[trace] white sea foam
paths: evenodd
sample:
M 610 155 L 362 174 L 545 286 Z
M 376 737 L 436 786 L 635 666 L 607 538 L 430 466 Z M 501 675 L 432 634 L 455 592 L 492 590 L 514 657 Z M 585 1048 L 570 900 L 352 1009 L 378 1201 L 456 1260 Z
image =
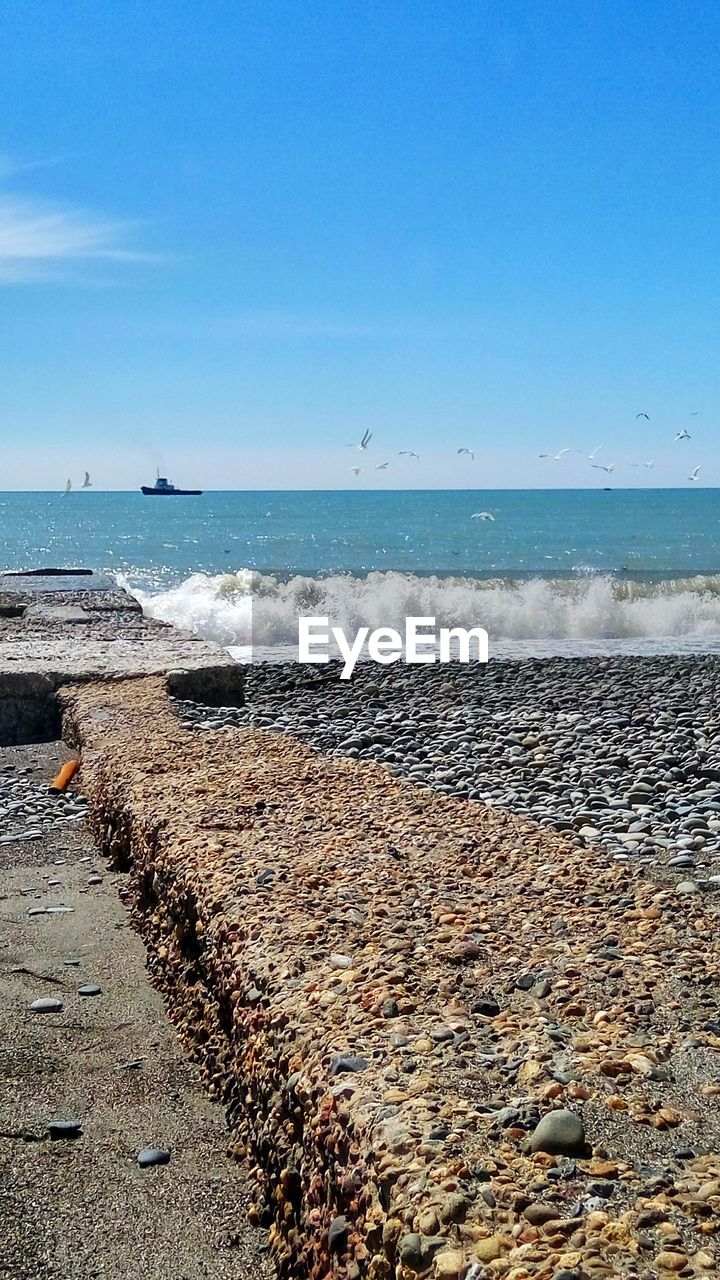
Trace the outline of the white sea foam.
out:
M 427 577 L 395 572 L 375 572 L 361 579 L 342 574 L 323 578 L 295 576 L 285 582 L 273 576 L 243 569 L 236 573 L 211 576 L 197 573 L 173 588 L 158 592 L 134 591 L 147 614 L 226 646 L 271 649 L 297 643 L 297 620 L 300 615 L 325 615 L 350 636 L 359 626 L 403 628 L 406 616 L 434 617 L 437 627 L 484 626 L 490 635 L 491 654 L 519 651 L 566 652 L 574 646 L 581 652 L 591 641 L 602 650 L 626 649 L 632 641 L 649 648 L 659 640 L 663 649 L 715 648 L 720 640 L 720 575 L 706 575 L 652 582 L 624 580 L 603 575 L 571 579 L 477 580 L 461 577 Z

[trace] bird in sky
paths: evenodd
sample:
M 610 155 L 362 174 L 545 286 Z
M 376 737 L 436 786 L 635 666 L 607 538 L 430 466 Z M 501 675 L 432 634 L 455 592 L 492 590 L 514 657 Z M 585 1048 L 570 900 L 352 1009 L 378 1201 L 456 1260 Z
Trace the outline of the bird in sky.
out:
M 373 469 L 379 470 L 383 470 L 387 468 L 389 464 L 387 461 L 381 464 L 376 464 L 375 468 Z
M 485 521 L 495 521 L 495 517 L 490 512 L 484 511 L 480 511 L 471 515 L 471 519 L 479 519 Z
M 358 466 L 350 468 L 351 472 L 356 476 L 366 469 L 363 467 Z
M 92 483 L 90 479 L 89 472 L 85 471 L 84 479 L 83 483 L 81 487 L 85 489 L 92 487 Z
M 553 460 L 559 460 L 566 454 L 570 452 L 570 448 L 563 448 L 554 455 L 547 453 L 538 454 L 539 458 L 547 458 Z
M 639 418 L 643 418 L 649 421 L 650 419 L 647 413 L 641 411 L 635 414 L 636 421 Z
M 654 467 L 656 460 L 653 459 L 649 461 L 630 464 L 636 468 L 643 467 L 650 470 Z
M 699 416 L 699 412 L 701 411 L 691 411 L 690 414 L 690 416 Z
M 400 450 L 398 456 L 406 456 L 414 458 L 419 460 L 420 456 L 419 454 L 411 450 Z
M 475 456 L 473 451 L 466 447 L 462 447 L 457 449 L 457 455 L 468 455 L 473 461 Z
M 614 464 L 608 465 L 593 463 L 590 465 L 595 469 L 599 469 L 609 474 L 613 472 L 615 468 Z
M 587 455 L 589 460 L 592 462 L 594 461 L 597 454 L 602 448 L 604 446 L 600 445 L 595 447 L 593 451 Z
M 698 480 L 700 472 L 702 468 L 700 464 L 699 466 L 695 467 L 692 473 L 688 476 L 688 480 L 693 482 Z
M 674 438 L 674 443 L 682 440 L 691 440 L 691 435 L 686 429 L 682 429 L 676 434 Z
M 346 447 L 352 447 L 362 451 L 366 450 L 373 434 L 368 428 L 365 432 L 360 442 L 358 443 L 351 443 Z

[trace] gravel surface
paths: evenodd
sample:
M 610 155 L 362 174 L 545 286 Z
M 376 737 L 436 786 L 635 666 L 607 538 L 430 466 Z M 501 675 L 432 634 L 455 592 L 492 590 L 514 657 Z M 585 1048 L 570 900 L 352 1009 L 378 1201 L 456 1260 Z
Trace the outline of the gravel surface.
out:
M 64 798 L 48 795 L 48 783 L 69 754 L 60 743 L 0 749 L 0 1251 L 0 1276 L 15 1280 L 269 1280 L 271 1272 L 262 1234 L 247 1221 L 248 1187 L 241 1167 L 226 1158 L 227 1133 L 222 1113 L 207 1100 L 168 1023 L 162 1001 L 146 979 L 143 945 L 129 926 L 118 896 L 125 877 L 107 873 L 80 819 L 87 806 L 76 791 Z M 163 1147 L 171 1154 L 167 1167 L 139 1167 L 138 1154 L 147 1146 Z
M 677 880 L 710 881 L 720 874 L 720 659 L 709 657 L 557 659 L 475 665 L 415 666 L 360 664 L 352 681 L 339 681 L 337 663 L 326 667 L 262 664 L 247 668 L 245 708 L 204 707 L 190 701 L 176 703 L 183 720 L 204 731 L 235 725 L 252 725 L 293 735 L 331 755 L 378 762 L 414 785 L 508 809 L 566 835 L 573 844 L 598 846 L 617 861 L 639 861 L 651 868 L 663 867 Z
M 716 1273 L 720 1207 L 718 895 L 711 884 L 657 883 L 638 854 L 618 862 L 610 849 L 427 786 L 408 787 L 372 763 L 330 757 L 283 733 L 236 727 L 224 711 L 211 713 L 217 727 L 195 732 L 173 715 L 161 680 L 136 681 L 131 699 L 121 687 L 78 687 L 63 694 L 69 724 L 83 744 L 83 779 L 100 845 L 117 867 L 130 863 L 129 902 L 148 945 L 149 970 L 165 991 L 210 1093 L 228 1102 L 237 1152 L 249 1153 L 281 1280 L 412 1280 L 419 1275 L 446 1280 L 604 1280 L 611 1277 L 702 1277 Z M 517 736 L 514 720 L 542 709 L 552 731 L 563 711 L 584 715 L 566 734 L 570 745 L 525 746 L 512 776 L 564 781 L 581 749 L 592 759 L 588 791 L 612 795 L 616 776 L 634 789 L 640 769 L 690 770 L 692 752 L 684 748 L 681 765 L 638 759 L 681 669 L 671 664 L 664 693 L 649 694 L 663 667 L 613 664 L 498 666 L 487 675 L 495 697 L 479 704 L 477 672 L 443 670 L 428 681 L 412 673 L 381 674 L 371 668 L 350 689 L 329 683 L 303 694 L 297 670 L 254 672 L 251 708 L 270 727 L 287 717 L 310 733 L 332 735 L 338 752 L 398 751 L 397 735 L 382 729 L 385 742 L 359 743 L 358 719 L 390 714 L 421 749 L 420 737 L 456 743 L 469 718 L 475 743 Z M 602 779 L 607 732 L 581 733 L 589 717 L 620 718 L 629 704 L 633 734 L 634 767 Z M 689 662 L 679 709 L 690 709 L 712 749 L 713 666 Z M 667 778 L 671 798 L 689 782 Z M 489 753 L 515 754 L 513 740 Z

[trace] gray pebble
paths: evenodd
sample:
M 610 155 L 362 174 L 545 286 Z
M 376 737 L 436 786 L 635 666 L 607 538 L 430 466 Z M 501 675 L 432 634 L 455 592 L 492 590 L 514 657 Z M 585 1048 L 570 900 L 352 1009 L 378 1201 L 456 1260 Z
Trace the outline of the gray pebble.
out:
M 45 997 L 37 999 L 30 1004 L 30 1010 L 36 1013 L 54 1013 L 61 1012 L 64 1006 L 61 999 L 53 997 Z
M 168 1164 L 171 1157 L 170 1151 L 166 1149 L 149 1147 L 141 1150 L 137 1157 L 137 1163 L 142 1168 Z
M 558 1109 L 547 1114 L 542 1118 L 529 1139 L 528 1146 L 531 1151 L 573 1156 L 585 1154 L 585 1134 L 581 1118 L 576 1113 L 563 1109 Z
M 340 1054 L 333 1057 L 330 1070 L 333 1076 L 343 1073 L 361 1072 L 367 1069 L 370 1063 L 367 1060 L 359 1056 L 348 1054 Z

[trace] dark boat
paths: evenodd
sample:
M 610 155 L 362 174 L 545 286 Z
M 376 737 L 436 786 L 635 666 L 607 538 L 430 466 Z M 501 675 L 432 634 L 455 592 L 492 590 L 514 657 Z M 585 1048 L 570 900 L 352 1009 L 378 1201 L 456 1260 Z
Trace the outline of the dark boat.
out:
M 154 487 L 145 486 L 141 486 L 141 492 L 146 496 L 202 496 L 203 490 L 188 490 L 177 488 L 164 477 L 158 475 Z

